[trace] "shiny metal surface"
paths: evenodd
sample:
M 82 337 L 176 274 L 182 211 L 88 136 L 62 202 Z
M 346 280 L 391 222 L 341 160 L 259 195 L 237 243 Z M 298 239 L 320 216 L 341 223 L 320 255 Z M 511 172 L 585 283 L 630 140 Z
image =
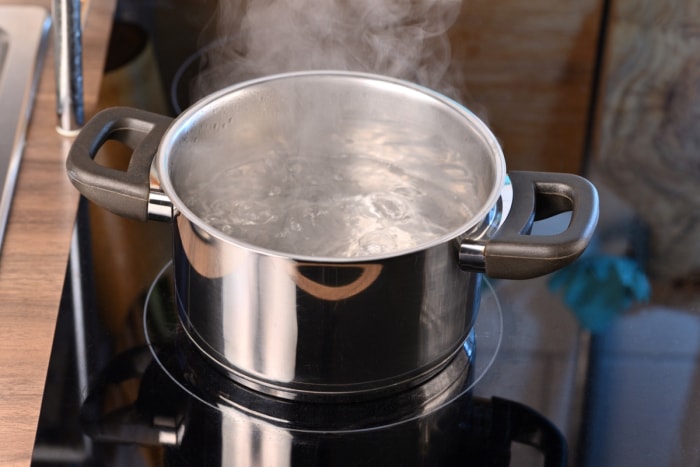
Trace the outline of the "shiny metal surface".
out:
M 175 215 L 175 211 L 172 204 L 167 196 L 160 191 L 151 190 L 149 193 L 148 206 L 148 216 L 149 220 L 153 220 L 165 222 L 169 222 L 173 220 Z
M 67 135 L 75 135 L 85 122 L 83 88 L 82 49 L 81 0 L 52 0 L 52 15 L 54 19 L 54 49 L 56 73 L 57 115 L 58 120 L 57 129 L 60 133 Z
M 46 50 L 48 32 L 51 23 L 47 10 L 37 6 L 26 6 L 0 5 L 0 110 L 0 181 L 2 188 L 0 203 L 0 246 L 3 239 L 23 150 L 27 125 L 31 114 L 33 100 L 40 70 Z
M 485 256 L 485 243 L 465 243 L 460 246 L 460 250 L 459 254 L 460 262 L 464 267 L 476 271 L 485 271 L 486 267 Z
M 441 369 L 460 347 L 471 330 L 478 309 L 481 274 L 462 271 L 457 264 L 458 241 L 446 242 L 421 251 L 373 262 L 331 263 L 302 261 L 276 255 L 264 255 L 206 234 L 184 216 L 178 216 L 175 237 L 175 278 L 179 313 L 185 329 L 196 344 L 242 384 L 277 396 L 298 399 L 328 396 L 358 398 L 401 390 L 423 381 Z
M 485 228 L 477 229 L 473 231 L 460 243 L 458 256 L 460 267 L 464 270 L 475 272 L 484 272 L 486 268 L 485 246 L 488 241 L 500 227 L 509 214 L 512 203 L 513 189 L 508 178 L 503 188 L 496 207 L 492 210 L 484 221 Z

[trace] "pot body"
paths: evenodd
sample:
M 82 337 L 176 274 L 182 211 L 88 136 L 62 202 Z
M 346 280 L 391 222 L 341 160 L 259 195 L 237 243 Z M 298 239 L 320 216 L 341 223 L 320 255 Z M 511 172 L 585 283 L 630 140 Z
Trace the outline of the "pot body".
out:
M 300 261 L 292 258 L 260 253 L 204 234 L 185 217 L 178 217 L 176 225 L 174 264 L 179 313 L 185 330 L 203 351 L 221 365 L 239 382 L 272 394 L 296 398 L 328 395 L 358 397 L 399 390 L 419 383 L 441 369 L 461 346 L 472 327 L 478 308 L 481 273 L 461 270 L 458 263 L 459 241 L 445 242 L 420 251 L 376 261 L 335 263 Z

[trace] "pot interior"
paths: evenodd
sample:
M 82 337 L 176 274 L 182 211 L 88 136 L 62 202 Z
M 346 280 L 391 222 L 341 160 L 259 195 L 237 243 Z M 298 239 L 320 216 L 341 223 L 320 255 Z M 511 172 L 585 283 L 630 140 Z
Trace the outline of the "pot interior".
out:
M 272 76 L 224 89 L 198 102 L 179 117 L 167 133 L 159 149 L 158 166 L 162 187 L 181 213 L 207 231 L 257 249 L 272 251 L 300 258 L 366 259 L 406 253 L 459 236 L 484 218 L 496 201 L 506 173 L 501 149 L 490 132 L 472 113 L 454 102 L 425 88 L 378 76 L 341 72 L 306 72 Z

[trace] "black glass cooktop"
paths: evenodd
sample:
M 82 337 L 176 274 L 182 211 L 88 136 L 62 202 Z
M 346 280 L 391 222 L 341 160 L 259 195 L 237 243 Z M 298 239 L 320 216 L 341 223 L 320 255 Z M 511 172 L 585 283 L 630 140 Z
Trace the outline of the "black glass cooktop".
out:
M 491 324 L 476 330 L 472 366 L 468 366 L 468 391 L 445 411 L 433 410 L 427 422 L 401 425 L 408 431 L 386 436 L 404 436 L 402 452 L 427 456 L 435 450 L 460 456 L 476 443 L 493 461 L 518 466 L 541 466 L 548 459 L 542 451 L 527 444 L 538 439 L 533 428 L 507 431 L 500 444 L 489 435 L 500 431 L 467 431 L 480 425 L 470 417 L 475 413 L 491 427 L 514 407 L 523 407 L 545 417 L 565 438 L 569 466 L 641 465 L 676 466 L 697 465 L 700 427 L 694 414 L 700 406 L 698 370 L 700 347 L 700 317 L 693 306 L 645 305 L 626 312 L 595 334 L 583 329 L 559 296 L 551 294 L 547 277 L 525 281 L 490 281 L 492 289 L 484 289 L 479 319 Z M 34 453 L 34 465 L 166 465 L 167 460 L 177 465 L 177 448 L 184 440 L 198 452 L 212 452 L 231 460 L 231 465 L 244 465 L 240 459 L 262 459 L 261 451 L 250 447 L 266 445 L 265 423 L 291 423 L 277 412 L 260 416 L 258 395 L 252 394 L 253 407 L 243 407 L 262 426 L 214 416 L 209 419 L 214 431 L 188 429 L 189 413 L 160 394 L 180 394 L 171 400 L 182 401 L 182 383 L 201 374 L 201 367 L 184 365 L 190 360 L 167 348 L 177 334 L 177 318 L 168 302 L 168 285 L 157 285 L 153 309 L 148 326 L 143 325 L 147 294 L 170 257 L 168 226 L 135 223 L 110 217 L 83 204 L 81 208 L 57 327 Z M 281 465 L 293 458 L 329 459 L 328 445 L 319 446 L 304 429 L 288 430 L 276 428 L 275 435 L 286 440 L 264 458 L 268 465 Z M 201 406 L 209 410 L 220 405 L 231 409 L 231 396 L 212 403 L 216 386 L 204 386 Z M 254 437 L 233 437 L 222 443 L 224 433 L 242 423 Z M 289 447 L 294 434 L 305 433 L 302 452 Z M 446 425 L 459 434 L 436 440 Z M 197 431 L 208 434 L 202 439 L 184 438 Z M 289 406 L 271 404 L 289 417 Z M 392 416 L 381 415 L 382 425 L 391 425 Z M 103 414 L 111 414 L 107 424 L 97 424 Z M 348 453 L 347 445 L 329 452 Z M 105 380 L 109 368 L 120 370 Z M 497 303 L 501 314 L 490 313 Z M 172 380 L 162 368 L 179 377 Z M 140 412 L 128 411 L 136 404 Z M 329 434 L 334 441 L 341 433 Z M 121 234 L 115 248 L 115 234 Z

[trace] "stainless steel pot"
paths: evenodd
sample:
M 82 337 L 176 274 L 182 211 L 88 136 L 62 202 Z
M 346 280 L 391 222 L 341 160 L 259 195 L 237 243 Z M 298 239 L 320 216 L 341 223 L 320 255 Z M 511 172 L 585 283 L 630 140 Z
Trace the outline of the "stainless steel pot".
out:
M 464 107 L 428 89 L 382 76 L 333 71 L 283 74 L 239 84 L 204 98 L 175 119 L 126 108 L 107 109 L 93 118 L 78 135 L 66 162 L 70 179 L 84 196 L 119 214 L 139 219 L 174 220 L 174 263 L 179 313 L 183 326 L 195 343 L 237 380 L 253 388 L 290 398 L 333 396 L 363 397 L 400 389 L 421 382 L 441 369 L 459 349 L 472 327 L 478 308 L 480 276 L 519 279 L 545 274 L 569 264 L 583 252 L 594 231 L 598 216 L 597 193 L 589 181 L 571 174 L 512 172 L 513 200 L 511 211 L 502 225 L 499 199 L 506 175 L 503 154 L 490 130 Z M 135 150 L 126 173 L 103 167 L 92 160 L 102 145 L 109 139 L 120 140 Z M 568 230 L 556 236 L 528 236 L 532 220 L 570 209 L 573 214 Z

